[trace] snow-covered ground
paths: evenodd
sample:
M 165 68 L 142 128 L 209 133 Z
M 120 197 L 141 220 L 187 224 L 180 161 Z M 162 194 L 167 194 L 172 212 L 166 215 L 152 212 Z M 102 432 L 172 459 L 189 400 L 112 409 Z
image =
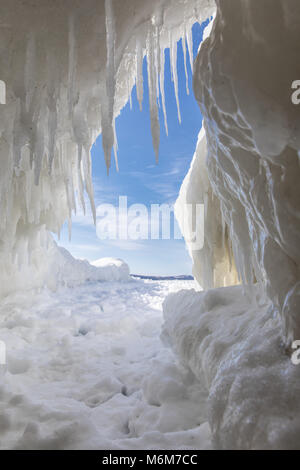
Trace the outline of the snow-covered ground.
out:
M 45 288 L 34 295 L 30 292 L 17 293 L 6 298 L 0 305 L 0 338 L 7 345 L 7 367 L 2 369 L 0 380 L 0 448 L 35 449 L 190 449 L 210 448 L 210 432 L 205 415 L 205 393 L 189 371 L 178 364 L 171 350 L 163 344 L 160 338 L 162 323 L 162 302 L 168 293 L 195 287 L 194 281 L 175 280 L 167 281 L 133 279 L 121 282 L 87 282 L 75 288 L 60 287 L 54 294 Z

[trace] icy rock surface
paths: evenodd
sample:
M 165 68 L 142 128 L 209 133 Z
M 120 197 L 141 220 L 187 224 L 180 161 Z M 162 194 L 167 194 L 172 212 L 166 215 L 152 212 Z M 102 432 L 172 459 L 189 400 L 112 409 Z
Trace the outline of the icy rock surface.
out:
M 165 321 L 162 335 L 165 342 L 170 345 L 181 359 L 184 365 L 191 369 L 208 393 L 208 419 L 212 430 L 214 447 L 224 449 L 299 449 L 300 421 L 300 407 L 299 403 L 300 383 L 299 366 L 293 365 L 285 350 L 280 333 L 280 318 L 275 313 L 270 301 L 265 299 L 257 286 L 253 289 L 251 298 L 245 296 L 241 285 L 198 292 L 191 290 L 185 290 L 169 295 L 163 304 Z
M 300 2 L 280 0 L 244 1 L 234 2 L 217 0 L 217 11 L 211 34 L 202 45 L 194 66 L 194 90 L 203 115 L 207 142 L 207 163 L 209 179 L 215 194 L 220 201 L 223 217 L 229 229 L 237 270 L 242 281 L 251 284 L 255 279 L 263 284 L 269 297 L 283 317 L 283 333 L 288 343 L 300 337 L 300 274 L 299 270 L 300 256 L 300 169 L 299 164 L 300 132 L 300 108 L 291 102 L 292 82 L 300 75 L 299 54 Z

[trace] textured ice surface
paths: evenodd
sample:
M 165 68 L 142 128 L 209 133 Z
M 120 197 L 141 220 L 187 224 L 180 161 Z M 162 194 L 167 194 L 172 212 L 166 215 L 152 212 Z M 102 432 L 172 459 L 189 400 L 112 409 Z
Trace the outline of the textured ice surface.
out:
M 244 294 L 241 285 L 199 292 L 187 290 L 172 294 L 164 301 L 164 317 L 163 338 L 173 349 L 181 359 L 184 365 L 192 370 L 208 394 L 208 419 L 212 430 L 214 447 L 226 449 L 300 449 L 300 406 L 299 402 L 300 384 L 300 366 L 293 365 L 282 341 L 280 333 L 280 316 L 275 313 L 270 301 L 264 299 L 257 286 L 252 288 L 251 298 Z
M 193 287 L 195 281 L 152 281 L 132 280 L 128 282 L 89 282 L 75 288 L 60 288 L 55 294 L 43 289 L 38 295 L 33 292 L 19 293 L 6 298 L 0 305 L 0 336 L 7 344 L 7 371 L 0 378 L 0 449 L 8 449 L 181 449 L 209 448 L 211 440 L 210 429 L 206 419 L 205 393 L 191 372 L 177 363 L 171 351 L 163 346 L 159 338 L 162 320 L 161 303 L 169 292 Z
M 298 1 L 270 0 L 233 2 L 218 0 L 218 7 L 211 34 L 201 46 L 194 68 L 194 90 L 203 115 L 207 142 L 207 159 L 208 175 L 215 194 L 221 202 L 222 213 L 228 227 L 234 251 L 236 267 L 243 282 L 251 284 L 254 279 L 265 285 L 268 295 L 283 317 L 283 332 L 288 342 L 300 337 L 300 275 L 299 271 L 300 255 L 300 169 L 299 164 L 300 132 L 300 109 L 291 102 L 291 86 L 294 79 L 300 75 L 299 54 L 300 6 Z
M 190 251 L 194 264 L 194 274 L 204 287 L 235 284 L 235 269 L 230 272 L 230 243 L 233 249 L 236 268 L 241 280 L 249 286 L 244 296 L 241 286 L 210 290 L 202 293 L 182 292 L 168 298 L 164 304 L 165 316 L 164 336 L 182 360 L 196 375 L 209 392 L 208 407 L 214 445 L 219 448 L 299 448 L 300 425 L 299 392 L 300 369 L 291 362 L 289 349 L 284 346 L 300 336 L 300 272 L 300 226 L 299 109 L 291 101 L 291 85 L 295 77 L 300 75 L 299 61 L 295 60 L 299 54 L 300 2 L 271 1 L 255 1 L 228 2 L 219 0 L 211 34 L 201 46 L 194 67 L 194 90 L 204 118 L 205 135 L 201 134 L 191 168 L 181 189 L 175 209 L 182 226 L 184 202 L 204 202 L 206 206 L 205 246 L 202 252 Z

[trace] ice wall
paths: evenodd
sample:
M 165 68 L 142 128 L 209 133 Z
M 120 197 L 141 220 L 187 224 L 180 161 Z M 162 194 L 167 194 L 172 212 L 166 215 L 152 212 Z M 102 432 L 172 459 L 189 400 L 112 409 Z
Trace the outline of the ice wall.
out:
M 221 287 L 239 283 L 238 274 L 236 268 L 227 226 L 221 208 L 220 200 L 214 194 L 209 179 L 206 164 L 207 149 L 205 133 L 203 127 L 199 135 L 196 150 L 188 173 L 185 178 L 180 190 L 180 193 L 175 205 L 175 213 L 181 229 L 187 243 L 190 255 L 193 261 L 193 273 L 198 282 L 203 289 L 208 289 L 214 287 Z M 197 204 L 204 204 L 204 224 L 200 224 L 196 230 L 195 221 Z M 187 241 L 192 240 L 197 230 L 202 230 L 202 234 L 197 233 L 198 238 L 205 241 L 201 249 L 195 248 L 194 244 Z
M 66 218 L 70 221 L 78 199 L 84 208 L 84 191 L 88 194 L 94 214 L 93 191 L 91 173 L 90 149 L 95 139 L 102 131 L 107 167 L 110 167 L 111 149 L 118 150 L 113 121 L 127 100 L 136 79 L 138 96 L 142 105 L 143 88 L 142 77 L 142 60 L 146 54 L 148 63 L 151 122 L 154 147 L 158 157 L 159 139 L 158 106 L 157 95 L 161 92 L 167 129 L 167 118 L 164 100 L 164 47 L 171 47 L 174 86 L 177 97 L 177 76 L 176 72 L 177 42 L 182 36 L 187 39 L 187 49 L 191 52 L 192 44 L 190 30 L 193 23 L 207 18 L 213 10 L 213 2 L 209 0 L 154 0 L 150 2 L 138 0 L 29 0 L 1 0 L 0 55 L 1 80 L 6 84 L 6 104 L 0 104 L 0 207 L 1 213 L 0 236 L 0 257 L 1 269 L 0 297 L 15 288 L 19 270 L 30 263 L 35 272 L 30 276 L 32 280 L 42 272 L 37 265 L 45 262 L 49 231 L 58 232 Z M 40 253 L 41 246 L 45 252 L 45 258 Z
M 167 298 L 164 304 L 165 323 L 162 336 L 207 389 L 209 421 L 215 447 L 225 449 L 299 449 L 299 368 L 291 360 L 291 340 L 300 338 L 300 187 L 299 183 L 300 107 L 292 103 L 293 83 L 300 75 L 299 53 L 300 5 L 298 1 L 272 0 L 217 0 L 217 12 L 210 35 L 202 45 L 194 65 L 194 90 L 204 118 L 205 135 L 200 138 L 190 170 L 183 184 L 176 206 L 178 216 L 181 222 L 184 202 L 206 202 L 205 248 L 200 252 L 190 250 L 194 263 L 195 275 L 204 286 L 220 285 L 219 273 L 228 274 L 228 261 L 224 247 L 232 245 L 237 272 L 248 289 L 238 286 L 214 289 L 202 292 L 182 291 Z M 220 235 L 220 225 L 228 228 L 229 241 Z M 235 281 L 225 277 L 223 286 Z M 206 159 L 207 172 L 203 168 Z
M 298 1 L 272 0 L 242 0 L 237 2 L 218 0 L 216 16 L 210 36 L 202 45 L 194 66 L 194 90 L 203 115 L 207 142 L 207 160 L 208 176 L 214 192 L 221 204 L 222 213 L 228 227 L 238 272 L 243 282 L 251 284 L 256 280 L 264 284 L 268 295 L 283 317 L 283 331 L 288 343 L 294 338 L 300 338 L 300 217 L 300 173 L 299 160 L 300 138 L 300 108 L 291 102 L 292 82 L 300 76 L 299 52 L 300 6 Z

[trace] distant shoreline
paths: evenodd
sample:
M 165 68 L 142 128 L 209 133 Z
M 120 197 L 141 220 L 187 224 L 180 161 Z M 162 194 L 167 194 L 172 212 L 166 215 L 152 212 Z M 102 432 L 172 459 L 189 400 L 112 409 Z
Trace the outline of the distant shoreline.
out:
M 147 275 L 131 274 L 131 277 L 143 279 L 158 280 L 194 280 L 194 277 L 191 275 L 187 275 L 169 276 L 165 276 Z

